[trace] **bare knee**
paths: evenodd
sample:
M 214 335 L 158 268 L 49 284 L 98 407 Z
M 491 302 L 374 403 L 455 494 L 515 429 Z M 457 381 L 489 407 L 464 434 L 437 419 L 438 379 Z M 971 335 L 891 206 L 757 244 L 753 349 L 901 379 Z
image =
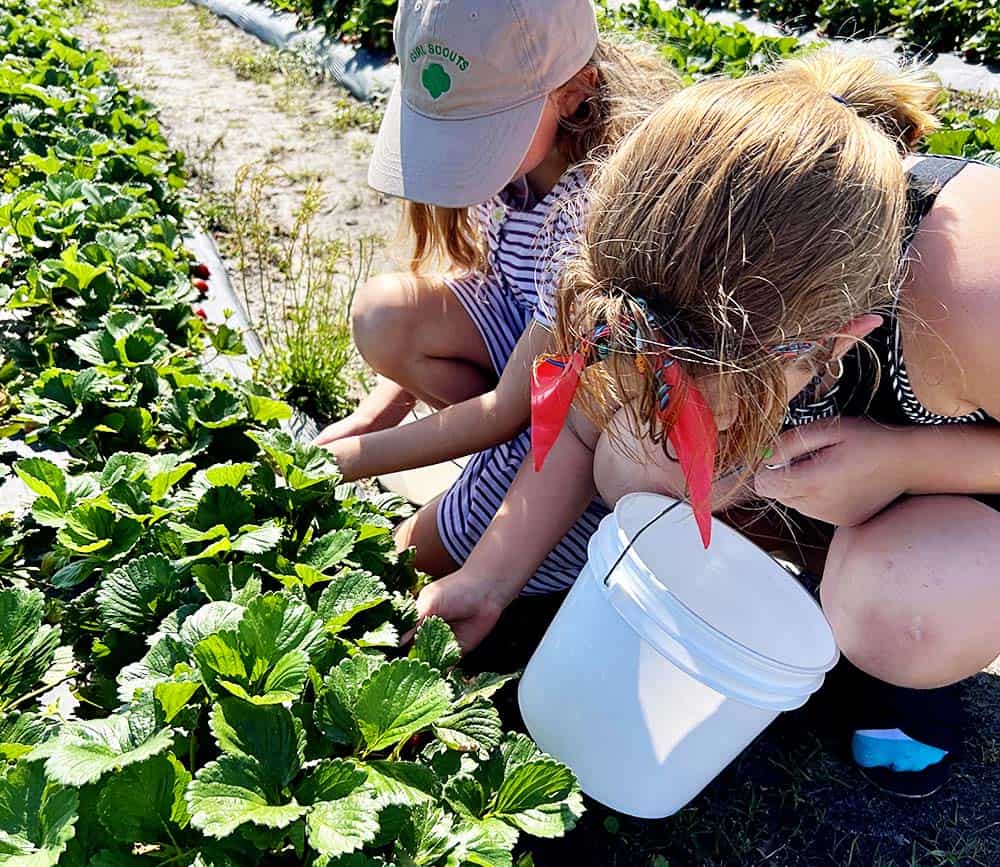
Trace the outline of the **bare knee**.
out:
M 914 590 L 905 557 L 898 558 L 879 544 L 878 527 L 866 526 L 838 529 L 831 546 L 820 590 L 822 606 L 831 624 L 838 645 L 845 656 L 860 669 L 884 681 L 912 688 L 927 688 L 953 682 L 949 654 L 953 650 L 935 613 L 925 608 Z
M 356 294 L 351 309 L 351 323 L 354 342 L 360 354 L 371 367 L 381 374 L 391 376 L 405 358 L 401 358 L 411 344 L 414 324 L 412 306 L 406 303 L 405 274 L 386 274 L 371 277 Z

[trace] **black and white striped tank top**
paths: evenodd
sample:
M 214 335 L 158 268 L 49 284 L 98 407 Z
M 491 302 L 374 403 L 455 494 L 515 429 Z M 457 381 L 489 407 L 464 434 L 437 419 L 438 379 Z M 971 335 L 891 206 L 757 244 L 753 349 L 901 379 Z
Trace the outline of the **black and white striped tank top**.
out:
M 914 393 L 903 357 L 897 299 L 890 310 L 883 313 L 883 324 L 870 335 L 867 342 L 873 352 L 861 348 L 844 357 L 844 374 L 820 400 L 812 400 L 804 393 L 791 403 L 786 414 L 786 428 L 838 415 L 863 416 L 887 424 L 910 425 L 971 424 L 993 421 L 982 409 L 960 416 L 946 416 L 931 412 L 922 405 Z M 907 255 L 922 220 L 930 211 L 940 190 L 967 165 L 969 161 L 951 157 L 925 157 L 909 169 L 907 229 L 904 236 L 903 255 Z

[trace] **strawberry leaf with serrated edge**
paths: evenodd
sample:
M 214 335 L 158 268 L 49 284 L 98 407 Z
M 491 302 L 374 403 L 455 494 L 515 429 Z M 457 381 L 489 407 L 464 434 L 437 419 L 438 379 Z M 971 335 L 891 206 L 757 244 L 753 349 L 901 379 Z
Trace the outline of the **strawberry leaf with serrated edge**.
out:
M 222 755 L 219 759 L 204 766 L 187 788 L 186 797 L 192 825 L 211 837 L 226 838 L 241 826 L 250 823 L 266 828 L 283 829 L 307 813 L 307 808 L 284 798 L 267 783 L 265 774 L 256 760 L 242 756 Z
M 376 670 L 366 682 L 359 693 L 355 710 L 358 726 L 370 752 L 397 746 L 419 731 L 432 725 L 451 708 L 452 689 L 436 669 L 418 660 L 400 659 L 386 664 Z
M 171 842 L 171 825 L 183 827 L 187 819 L 187 810 L 183 795 L 192 775 L 169 753 L 128 767 L 110 777 L 102 786 L 97 806 L 100 819 L 106 830 L 114 839 L 124 843 Z
M 409 658 L 421 660 L 442 671 L 446 671 L 455 665 L 461 657 L 461 648 L 448 624 L 439 617 L 432 616 L 425 619 L 418 629 L 409 653 Z

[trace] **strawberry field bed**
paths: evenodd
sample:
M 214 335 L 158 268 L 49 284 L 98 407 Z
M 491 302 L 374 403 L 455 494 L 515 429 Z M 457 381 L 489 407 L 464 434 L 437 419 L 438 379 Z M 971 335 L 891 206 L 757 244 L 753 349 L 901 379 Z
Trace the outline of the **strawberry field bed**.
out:
M 398 638 L 415 624 L 411 593 L 424 580 L 392 545 L 391 528 L 407 510 L 397 499 L 362 499 L 321 452 L 294 442 L 281 429 L 291 410 L 272 391 L 219 373 L 204 360 L 242 352 L 239 334 L 198 317 L 197 263 L 183 247 L 193 207 L 184 158 L 167 143 L 158 113 L 118 79 L 106 57 L 86 49 L 62 26 L 56 4 L 16 1 L 0 9 L 0 118 L 0 486 L 23 488 L 27 511 L 0 500 L 0 859 L 1 867 L 323 865 L 328 867 L 504 865 L 523 867 L 677 867 L 681 865 L 991 865 L 1000 863 L 1000 694 L 994 674 L 982 673 L 965 690 L 976 728 L 955 780 L 936 801 L 914 805 L 888 801 L 864 785 L 838 749 L 835 704 L 824 694 L 768 732 L 689 807 L 665 822 L 630 820 L 581 798 L 567 770 L 536 752 L 520 731 L 514 691 L 506 674 L 525 663 L 560 600 L 520 600 L 481 649 L 456 669 L 456 647 L 440 622 L 426 624 L 412 651 L 397 651 Z M 205 93 L 166 93 L 184 39 L 199 75 L 214 84 L 215 31 L 202 42 L 188 29 L 167 39 L 176 16 L 195 12 L 135 2 L 113 6 L 113 18 L 132 22 L 113 42 L 118 50 L 144 32 L 151 50 L 120 59 L 165 58 L 158 93 L 173 97 L 169 117 L 206 125 Z M 751 36 L 692 19 L 683 36 L 689 75 L 725 62 L 734 73 L 766 56 Z M 979 124 L 947 147 L 994 149 L 992 109 L 975 107 Z M 253 106 L 231 81 L 210 114 Z M 249 127 L 274 131 L 276 116 L 256 108 Z M 617 22 L 647 33 L 648 20 Z
M 422 579 L 393 545 L 392 526 L 407 510 L 396 498 L 362 499 L 322 451 L 296 442 L 279 428 L 291 409 L 261 387 L 206 368 L 204 354 L 242 352 L 239 334 L 196 316 L 201 271 L 182 244 L 187 215 L 182 158 L 164 142 L 152 107 L 123 88 L 105 57 L 81 47 L 49 2 L 15 2 L 1 9 L 0 128 L 0 429 L 4 438 L 0 480 L 18 479 L 32 494 L 30 509 L 0 518 L 0 865 L 144 865 L 506 865 L 520 835 L 561 836 L 582 812 L 579 791 L 569 770 L 543 755 L 523 735 L 504 733 L 491 698 L 510 678 L 486 673 L 471 679 L 455 671 L 458 648 L 442 621 L 425 622 L 407 653 L 396 650 L 401 634 L 416 625 L 412 593 Z M 12 455 L 12 442 L 61 455 L 60 460 Z

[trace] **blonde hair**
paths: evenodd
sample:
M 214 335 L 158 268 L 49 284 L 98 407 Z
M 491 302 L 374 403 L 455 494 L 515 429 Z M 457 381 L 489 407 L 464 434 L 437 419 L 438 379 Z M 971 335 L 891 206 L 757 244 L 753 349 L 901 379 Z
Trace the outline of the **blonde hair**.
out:
M 556 145 L 572 165 L 608 155 L 625 135 L 681 86 L 680 79 L 656 49 L 623 37 L 603 37 L 588 66 L 597 69 L 597 82 L 574 116 L 560 120 Z M 486 251 L 473 208 L 449 208 L 406 201 L 404 205 L 404 221 L 413 240 L 410 268 L 416 274 L 443 261 L 446 266 L 460 272 L 486 268 Z
M 768 72 L 736 80 L 708 80 L 681 91 L 638 127 L 592 179 L 582 250 L 563 275 L 556 334 L 562 351 L 569 351 L 600 322 L 612 327 L 612 341 L 628 340 L 625 324 L 636 316 L 635 299 L 642 299 L 662 326 L 646 338 L 675 347 L 674 356 L 709 395 L 721 394 L 735 415 L 720 441 L 718 468 L 754 467 L 782 427 L 787 401 L 783 362 L 772 347 L 791 341 L 825 341 L 858 315 L 886 308 L 897 280 L 906 212 L 906 183 L 901 155 L 937 125 L 932 111 L 941 87 L 926 68 L 886 68 L 874 60 L 823 51 L 782 63 Z M 600 422 L 616 406 L 626 404 L 633 431 L 663 443 L 665 430 L 655 414 L 656 396 L 652 375 L 638 376 L 632 358 L 612 356 L 611 363 L 590 368 L 584 382 L 583 403 Z

